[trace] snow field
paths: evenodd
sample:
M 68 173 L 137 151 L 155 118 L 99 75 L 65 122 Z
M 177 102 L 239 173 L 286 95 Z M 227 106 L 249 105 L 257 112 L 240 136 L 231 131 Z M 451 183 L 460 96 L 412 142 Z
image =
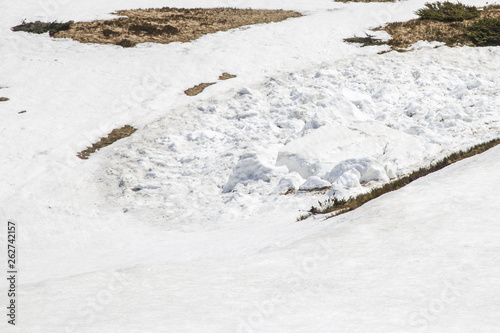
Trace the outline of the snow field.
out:
M 295 218 L 327 195 L 308 191 L 330 185 L 337 195 L 353 195 L 457 150 L 498 136 L 499 71 L 498 48 L 436 48 L 437 44 L 419 43 L 411 53 L 376 55 L 387 47 L 362 48 L 342 42 L 342 38 L 359 35 L 385 22 L 410 19 L 425 0 L 378 4 L 341 4 L 329 0 L 307 1 L 174 0 L 164 1 L 22 1 L 6 4 L 0 18 L 0 93 L 11 100 L 0 105 L 0 138 L 4 162 L 0 167 L 0 219 L 15 219 L 19 225 L 20 273 L 20 326 L 7 329 L 23 332 L 332 332 L 454 332 L 495 331 L 498 321 L 498 177 L 499 148 L 466 160 L 376 200 L 351 213 L 326 221 L 314 218 L 295 224 Z M 294 9 L 305 13 L 304 17 L 275 24 L 253 26 L 210 35 L 191 43 L 163 45 L 145 44 L 131 49 L 87 44 L 9 31 L 23 20 L 87 20 L 108 18 L 115 9 L 168 6 L 228 6 Z M 140 129 L 133 136 L 104 149 L 87 161 L 79 161 L 74 154 L 126 123 Z M 238 76 L 234 79 L 218 83 L 192 99 L 182 91 L 202 82 L 212 82 L 224 71 Z M 0 247 L 5 248 L 4 233 L 0 231 Z M 5 279 L 0 291 L 5 296 Z

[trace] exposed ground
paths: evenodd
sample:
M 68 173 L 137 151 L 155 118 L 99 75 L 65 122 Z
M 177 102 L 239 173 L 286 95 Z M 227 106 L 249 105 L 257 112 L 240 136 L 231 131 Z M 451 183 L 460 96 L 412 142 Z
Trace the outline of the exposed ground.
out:
M 262 23 L 279 22 L 292 17 L 301 17 L 300 13 L 292 11 L 276 10 L 264 10 L 221 8 L 204 9 L 198 8 L 193 9 L 173 8 L 166 7 L 158 9 L 148 9 L 126 10 L 115 12 L 121 17 L 111 20 L 73 23 L 69 30 L 56 32 L 52 36 L 58 38 L 71 38 L 80 42 L 87 43 L 114 44 L 130 47 L 140 43 L 150 42 L 167 44 L 173 42 L 188 42 L 196 39 L 206 34 L 224 31 L 243 26 Z
M 137 130 L 130 125 L 126 125 L 121 128 L 115 129 L 106 137 L 101 138 L 99 142 L 92 144 L 92 147 L 88 147 L 88 148 L 78 153 L 77 156 L 82 159 L 87 159 L 91 154 L 100 149 L 110 145 L 115 142 L 121 139 L 130 136 Z
M 428 41 L 434 41 L 443 42 L 448 46 L 455 46 L 460 45 L 475 46 L 472 40 L 464 33 L 464 29 L 470 26 L 479 19 L 491 18 L 500 19 L 500 5 L 492 5 L 484 8 L 478 19 L 469 20 L 465 20 L 461 22 L 442 22 L 431 20 L 414 19 L 406 22 L 398 22 L 390 23 L 383 27 L 374 30 L 383 30 L 387 32 L 391 35 L 392 39 L 386 43 L 394 49 L 405 48 L 421 40 Z
M 231 79 L 236 77 L 236 75 L 233 75 L 228 73 L 224 73 L 219 76 L 219 80 L 226 80 Z
M 209 83 L 202 83 L 186 90 L 184 92 L 186 95 L 191 96 L 195 96 L 199 94 L 204 91 L 204 89 L 212 85 L 216 84 L 216 82 L 211 82 Z M 226 80 L 231 79 L 236 77 L 236 75 L 233 75 L 228 73 L 224 73 L 220 75 L 218 79 L 221 80 Z

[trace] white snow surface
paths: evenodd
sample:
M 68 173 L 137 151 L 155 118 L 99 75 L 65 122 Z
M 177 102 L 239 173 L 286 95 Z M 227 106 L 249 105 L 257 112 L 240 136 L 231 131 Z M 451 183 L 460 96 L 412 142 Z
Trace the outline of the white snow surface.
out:
M 0 96 L 11 100 L 0 103 L 0 144 L 3 160 L 0 169 L 0 218 L 5 230 L 0 230 L 0 247 L 6 249 L 6 221 L 17 221 L 19 264 L 18 325 L 14 327 L 1 320 L 0 331 L 52 332 L 496 332 L 500 318 L 499 246 L 500 148 L 456 164 L 373 201 L 355 211 L 326 221 L 318 217 L 295 223 L 296 217 L 330 195 L 348 196 L 365 191 L 457 151 L 500 135 L 500 48 L 446 48 L 438 43 L 418 42 L 410 52 L 377 54 L 388 47 L 361 47 L 341 41 L 385 23 L 410 19 L 425 1 L 403 1 L 395 3 L 337 3 L 332 1 L 196 0 L 22 1 L 5 3 L 0 14 Z M 190 43 L 144 44 L 128 49 L 110 45 L 97 45 L 10 31 L 23 20 L 64 21 L 110 18 L 117 9 L 160 7 L 205 7 L 274 8 L 300 11 L 305 16 L 276 23 L 255 25 L 205 36 Z M 75 154 L 125 123 L 138 127 L 139 131 L 82 161 Z M 184 90 L 202 82 L 213 82 L 225 71 L 238 77 L 216 83 L 194 98 L 183 95 Z M 0 303 L 6 301 L 7 283 L 2 278 Z M 330 186 L 331 192 L 303 192 Z M 469 4 L 483 5 L 482 1 L 464 1 Z

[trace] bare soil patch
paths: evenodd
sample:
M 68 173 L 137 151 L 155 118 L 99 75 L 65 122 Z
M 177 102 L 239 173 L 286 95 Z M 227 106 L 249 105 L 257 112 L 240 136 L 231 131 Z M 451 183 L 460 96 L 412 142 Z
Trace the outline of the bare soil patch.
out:
M 373 30 L 383 30 L 389 33 L 393 38 L 385 43 L 389 45 L 394 49 L 406 48 L 415 43 L 421 40 L 428 41 L 435 41 L 442 42 L 451 47 L 459 45 L 477 46 L 466 32 L 469 27 L 476 22 L 483 19 L 500 19 L 500 5 L 492 5 L 484 8 L 480 13 L 479 17 L 474 19 L 455 22 L 443 22 L 432 20 L 415 19 L 405 22 L 396 22 L 387 24 L 385 27 L 381 27 Z
M 186 95 L 191 96 L 195 96 L 199 94 L 204 91 L 204 89 L 212 85 L 216 84 L 216 82 L 212 82 L 210 83 L 202 83 L 186 90 L 184 92 Z M 219 76 L 218 80 L 226 80 L 231 79 L 236 77 L 236 75 L 233 75 L 228 73 L 224 73 Z
M 289 18 L 303 16 L 299 13 L 294 11 L 274 10 L 264 10 L 221 8 L 204 9 L 200 8 L 190 9 L 165 7 L 157 9 L 147 9 L 125 10 L 114 13 L 120 16 L 118 19 L 87 22 L 73 22 L 68 30 L 54 32 L 52 36 L 58 38 L 71 38 L 80 42 L 85 43 L 115 44 L 130 47 L 140 43 L 150 42 L 167 44 L 173 42 L 188 42 L 196 39 L 206 34 L 224 31 L 243 26 L 262 23 L 279 22 Z
M 137 130 L 128 124 L 123 127 L 118 129 L 115 129 L 106 137 L 101 138 L 97 143 L 92 144 L 92 147 L 88 147 L 88 148 L 78 153 L 77 156 L 82 159 L 87 159 L 91 154 L 100 149 L 110 145 L 115 142 L 121 139 L 130 136 Z
M 4 97 L 0 97 L 0 102 L 4 102 L 9 100 L 9 98 Z

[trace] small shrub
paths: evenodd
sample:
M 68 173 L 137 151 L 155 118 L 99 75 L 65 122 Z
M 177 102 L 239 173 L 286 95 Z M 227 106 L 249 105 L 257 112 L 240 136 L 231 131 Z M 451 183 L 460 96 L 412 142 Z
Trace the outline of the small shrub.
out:
M 469 37 L 474 44 L 478 46 L 500 46 L 500 19 L 481 19 L 474 22 L 471 26 L 467 27 L 464 31 L 465 35 Z
M 363 46 L 366 46 L 380 45 L 384 44 L 381 39 L 377 39 L 372 35 L 366 34 L 366 37 L 358 37 L 356 36 L 349 38 L 344 39 L 344 42 L 353 43 L 361 43 L 363 48 Z
M 121 47 L 128 48 L 133 47 L 137 44 L 127 39 L 122 39 L 122 40 L 116 43 L 116 45 L 123 46 Z
M 476 18 L 480 16 L 480 11 L 474 6 L 469 6 L 459 3 L 453 3 L 448 1 L 442 2 L 437 2 L 431 3 L 426 3 L 424 8 L 419 9 L 415 12 L 421 19 L 426 20 L 436 20 L 442 22 L 452 22 L 468 20 Z
M 106 38 L 110 38 L 108 37 L 119 34 L 111 29 L 107 28 L 103 30 L 103 34 Z
M 75 22 L 71 21 L 63 23 L 59 23 L 55 22 L 47 23 L 39 21 L 32 22 L 26 23 L 24 20 L 21 25 L 16 26 L 11 29 L 14 31 L 22 31 L 31 33 L 42 34 L 48 32 L 51 37 L 58 33 L 56 32 L 70 30 L 71 25 Z
M 135 33 L 146 33 L 144 34 L 155 36 L 153 35 L 170 34 L 175 34 L 179 32 L 179 30 L 171 25 L 167 25 L 163 27 L 159 28 L 155 25 L 147 23 L 143 23 L 141 24 L 133 24 L 129 27 L 129 31 Z

